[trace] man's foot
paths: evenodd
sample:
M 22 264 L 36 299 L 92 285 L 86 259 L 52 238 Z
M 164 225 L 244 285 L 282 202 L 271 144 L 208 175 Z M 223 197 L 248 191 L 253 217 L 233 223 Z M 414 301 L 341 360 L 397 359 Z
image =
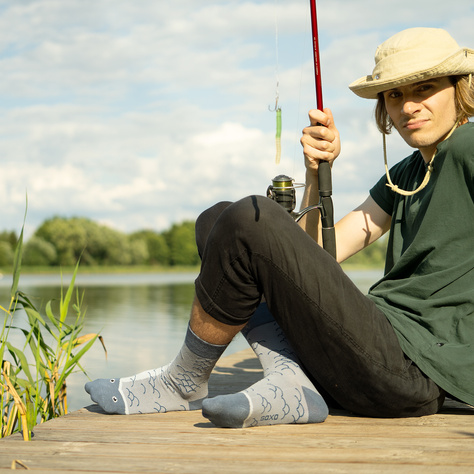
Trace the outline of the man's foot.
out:
M 268 311 L 267 306 L 263 303 L 242 332 L 261 362 L 264 372 L 264 378 L 249 388 L 236 394 L 219 396 L 203 401 L 203 416 L 207 418 L 217 426 L 238 428 L 263 425 L 301 423 L 318 423 L 324 421 L 328 414 L 328 409 L 324 400 L 299 365 L 298 359 L 281 329 Z
M 274 372 L 247 389 L 236 394 L 219 396 L 204 400 L 202 406 L 203 416 L 209 419 L 215 425 L 220 427 L 241 428 L 277 424 L 306 423 L 316 423 L 323 422 L 328 414 L 328 409 L 324 400 L 300 368 L 287 362 L 281 366 L 282 372 Z
M 209 377 L 216 363 L 227 346 L 218 346 L 207 343 L 199 338 L 188 328 L 185 342 L 180 352 L 174 361 L 170 364 L 161 368 L 146 371 L 131 377 L 111 379 L 99 379 L 85 384 L 85 389 L 90 395 L 92 400 L 108 413 L 129 414 L 192 410 L 201 409 L 202 400 L 207 397 Z

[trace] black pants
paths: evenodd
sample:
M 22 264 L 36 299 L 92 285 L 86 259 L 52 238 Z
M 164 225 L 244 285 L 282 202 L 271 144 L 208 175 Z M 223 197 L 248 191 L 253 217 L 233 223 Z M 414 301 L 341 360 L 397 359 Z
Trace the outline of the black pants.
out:
M 362 415 L 382 417 L 418 416 L 436 413 L 444 401 L 444 392 L 417 367 L 402 351 L 393 328 L 381 310 L 357 288 L 345 274 L 337 262 L 297 225 L 283 208 L 268 198 L 252 196 L 232 204 L 220 203 L 202 214 L 196 224 L 196 238 L 202 259 L 201 271 L 195 283 L 196 294 L 204 310 L 218 321 L 231 325 L 240 325 L 248 321 L 264 297 L 272 314 L 281 327 L 297 353 L 306 371 L 320 389 L 345 409 Z

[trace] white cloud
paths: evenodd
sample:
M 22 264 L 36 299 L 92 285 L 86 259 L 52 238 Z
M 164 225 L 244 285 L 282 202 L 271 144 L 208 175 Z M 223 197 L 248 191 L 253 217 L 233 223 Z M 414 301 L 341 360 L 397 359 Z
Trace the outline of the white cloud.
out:
M 0 1 L 0 157 L 0 197 L 4 211 L 1 227 L 18 229 L 22 222 L 27 191 L 29 204 L 28 227 L 30 232 L 46 218 L 58 214 L 90 217 L 126 231 L 147 227 L 162 229 L 179 220 L 196 217 L 201 210 L 218 200 L 233 200 L 250 193 L 263 194 L 273 175 L 286 173 L 301 181 L 304 175 L 299 139 L 309 108 L 315 107 L 308 1 L 257 0 L 244 2 L 233 0 L 126 1 L 122 0 L 34 0 L 18 2 Z M 460 0 L 454 4 L 437 4 L 423 0 L 415 4 L 406 0 L 384 2 L 383 10 L 376 0 L 318 2 L 324 101 L 333 111 L 343 139 L 343 152 L 333 171 L 336 213 L 339 217 L 356 205 L 383 171 L 380 136 L 371 123 L 372 103 L 357 98 L 347 89 L 347 83 L 371 71 L 376 45 L 400 29 L 417 25 L 446 27 L 461 44 L 472 46 L 473 5 L 469 0 Z M 276 72 L 279 79 L 280 104 L 283 109 L 283 156 L 280 168 L 274 165 L 275 116 L 267 110 L 275 102 Z M 392 164 L 408 152 L 402 145 L 391 139 L 388 158 Z M 276 48 L 276 29 L 278 33 L 278 63 Z

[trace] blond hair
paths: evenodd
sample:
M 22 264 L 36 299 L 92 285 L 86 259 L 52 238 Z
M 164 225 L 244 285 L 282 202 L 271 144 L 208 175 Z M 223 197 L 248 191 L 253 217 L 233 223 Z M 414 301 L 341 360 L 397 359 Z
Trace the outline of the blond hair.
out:
M 465 75 L 461 76 L 450 76 L 450 79 L 455 88 L 455 100 L 457 115 L 456 119 L 457 123 L 463 123 L 470 117 L 474 116 L 474 82 L 472 79 L 471 75 Z M 393 122 L 388 114 L 386 110 L 384 97 L 381 91 L 378 95 L 377 102 L 374 113 L 377 127 L 382 134 L 390 134 L 393 127 Z

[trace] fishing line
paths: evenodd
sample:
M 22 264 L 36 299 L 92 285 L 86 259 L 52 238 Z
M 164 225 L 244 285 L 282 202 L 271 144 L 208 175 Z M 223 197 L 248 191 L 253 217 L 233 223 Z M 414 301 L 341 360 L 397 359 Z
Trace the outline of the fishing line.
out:
M 298 95 L 294 128 L 294 136 L 292 158 L 292 171 L 294 175 L 300 156 L 300 142 L 299 138 L 300 130 L 304 127 L 301 123 L 300 115 L 302 100 L 302 94 L 305 71 L 305 57 L 307 53 L 305 45 L 310 35 L 310 17 L 304 23 L 304 28 L 301 37 L 301 45 L 297 50 L 299 51 L 300 59 L 299 63 L 300 67 Z M 279 104 L 280 94 L 279 88 L 280 84 L 279 69 L 280 71 L 279 50 L 279 32 L 278 9 L 279 0 L 274 0 L 275 44 L 275 80 L 276 84 L 275 95 L 275 103 L 274 107 L 268 107 L 269 111 L 276 113 L 276 118 L 275 149 L 276 147 L 275 162 L 277 165 L 280 163 L 282 150 L 281 145 L 282 121 L 282 110 Z
M 279 105 L 279 51 L 278 38 L 279 34 L 278 29 L 277 4 L 277 0 L 275 0 L 274 14 L 275 26 L 275 76 L 276 82 L 275 101 L 275 105 L 273 110 L 276 114 L 276 122 L 275 145 L 276 150 L 275 157 L 275 162 L 278 166 L 281 160 L 281 131 L 282 125 L 281 112 L 281 108 Z
M 296 162 L 300 155 L 300 132 L 302 128 L 300 121 L 300 115 L 302 100 L 303 79 L 304 79 L 305 72 L 304 67 L 305 69 L 305 55 L 307 54 L 305 49 L 305 45 L 309 36 L 310 26 L 310 17 L 305 22 L 304 32 L 301 38 L 301 44 L 299 48 L 300 54 L 300 73 L 298 93 L 298 99 L 296 115 L 296 120 L 293 157 L 293 175 L 295 174 Z M 305 127 L 307 122 L 305 121 Z

